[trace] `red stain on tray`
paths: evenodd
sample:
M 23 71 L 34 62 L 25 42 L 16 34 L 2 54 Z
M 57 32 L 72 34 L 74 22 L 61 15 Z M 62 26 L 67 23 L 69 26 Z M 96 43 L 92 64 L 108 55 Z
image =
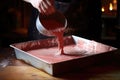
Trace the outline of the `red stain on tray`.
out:
M 84 57 L 89 55 L 101 53 L 113 50 L 113 49 L 112 47 L 101 44 L 96 43 L 95 41 L 91 41 L 91 43 L 84 42 L 84 44 L 79 41 L 78 40 L 78 44 L 76 44 L 64 46 L 64 53 L 66 54 L 61 55 L 57 55 L 58 51 L 58 48 L 56 47 L 45 48 L 32 50 L 27 51 L 28 53 L 38 58 L 39 59 L 40 59 L 48 63 L 55 63 L 59 62 L 66 61 L 79 58 Z
M 64 55 L 60 55 L 59 52 L 58 47 L 54 47 L 48 48 L 39 49 L 27 51 L 30 55 L 31 54 L 36 57 L 48 63 L 55 63 L 64 61 L 73 59 L 78 58 L 80 58 L 83 54 L 83 52 L 80 53 L 79 49 L 78 51 L 75 46 L 76 45 L 68 45 L 70 46 L 65 46 L 64 49 L 65 54 Z M 79 57 L 78 55 L 74 55 L 74 53 L 78 52 L 77 51 L 79 52 Z M 67 55 L 69 54 L 73 54 L 73 55 Z

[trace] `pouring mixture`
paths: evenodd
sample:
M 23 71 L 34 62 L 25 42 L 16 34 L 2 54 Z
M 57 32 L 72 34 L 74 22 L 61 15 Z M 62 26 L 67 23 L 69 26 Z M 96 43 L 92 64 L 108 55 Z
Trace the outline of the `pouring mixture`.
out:
M 63 51 L 64 43 L 63 45 L 64 41 L 63 43 L 63 37 L 65 29 L 67 25 L 66 21 L 67 23 L 67 21 L 63 14 L 57 11 L 56 12 L 50 15 L 41 15 L 39 18 L 40 21 L 42 26 L 44 27 L 45 31 L 41 30 L 38 30 L 42 32 L 41 33 L 45 34 L 43 35 L 51 36 L 55 36 L 57 38 L 58 48 L 58 53 L 56 54 L 64 54 L 64 49 Z

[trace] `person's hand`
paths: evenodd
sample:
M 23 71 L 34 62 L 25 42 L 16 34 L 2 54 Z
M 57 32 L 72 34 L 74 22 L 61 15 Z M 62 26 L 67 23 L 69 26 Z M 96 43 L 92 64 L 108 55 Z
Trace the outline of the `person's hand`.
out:
M 54 12 L 55 12 L 54 1 L 55 0 L 23 0 L 30 3 L 31 3 L 33 7 L 35 7 L 40 13 L 45 14 L 50 14 Z

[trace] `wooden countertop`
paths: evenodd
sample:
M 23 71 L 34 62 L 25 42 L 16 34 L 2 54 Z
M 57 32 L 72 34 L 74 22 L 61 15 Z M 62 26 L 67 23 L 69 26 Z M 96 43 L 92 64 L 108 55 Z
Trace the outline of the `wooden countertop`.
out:
M 0 80 L 120 80 L 120 66 L 119 61 L 112 60 L 114 61 L 102 64 L 99 64 L 93 65 L 83 69 L 79 69 L 78 71 L 74 71 L 69 73 L 63 74 L 56 77 L 50 75 L 44 72 L 43 71 L 33 67 L 34 66 L 29 65 L 24 62 L 20 60 L 17 60 L 14 53 L 14 50 L 10 48 L 5 48 L 7 49 L 1 49 L 0 52 Z M 118 58 L 117 60 L 119 60 Z

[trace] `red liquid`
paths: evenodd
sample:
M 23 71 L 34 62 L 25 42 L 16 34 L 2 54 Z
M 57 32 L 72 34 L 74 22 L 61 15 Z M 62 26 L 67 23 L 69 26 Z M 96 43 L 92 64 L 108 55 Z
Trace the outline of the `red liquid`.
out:
M 65 24 L 65 20 L 63 21 L 59 21 L 55 20 L 50 17 L 50 19 L 48 16 L 48 19 L 42 19 L 40 20 L 45 29 L 51 32 L 52 35 L 56 36 L 58 44 L 58 50 L 59 48 L 58 54 L 64 54 L 63 48 L 64 46 L 63 38 L 64 30 L 64 26 L 63 25 Z
M 57 37 L 57 41 L 59 50 L 60 53 L 58 54 L 64 54 L 64 49 L 63 51 L 64 45 L 63 37 L 64 31 L 65 30 L 60 29 L 62 30 L 54 31 L 53 30 L 53 34 Z
M 50 30 L 54 30 L 59 28 L 63 28 L 63 25 L 60 23 L 54 20 L 48 19 L 46 20 L 41 20 L 41 22 L 45 29 Z

